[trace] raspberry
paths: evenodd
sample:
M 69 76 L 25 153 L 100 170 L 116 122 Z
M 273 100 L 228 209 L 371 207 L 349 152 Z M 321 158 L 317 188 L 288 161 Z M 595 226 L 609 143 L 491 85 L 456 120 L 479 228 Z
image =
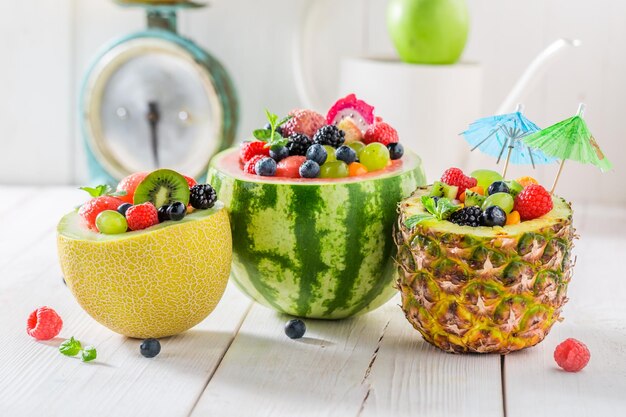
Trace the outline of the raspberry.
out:
M 132 205 L 135 191 L 138 185 L 149 173 L 147 172 L 139 172 L 130 175 L 122 179 L 118 184 L 116 189 L 119 193 L 119 191 L 125 191 L 126 195 L 119 197 L 119 199 Z
M 561 368 L 568 372 L 577 372 L 583 369 L 588 363 L 590 359 L 590 353 L 586 345 L 575 339 L 569 338 L 557 346 L 554 352 L 554 359 Z
M 300 109 L 295 109 L 288 113 L 292 118 L 287 121 L 282 127 L 282 134 L 284 137 L 288 137 L 294 134 L 302 134 L 310 138 L 312 138 L 317 131 L 325 124 L 325 120 L 322 115 L 312 110 Z
M 248 142 L 243 142 L 240 147 L 240 159 L 244 164 L 250 160 L 253 156 L 260 155 L 265 156 L 269 156 L 269 148 L 266 148 L 266 142 L 260 141 L 252 141 Z
M 477 181 L 475 178 L 469 177 L 464 174 L 461 169 L 452 167 L 445 171 L 441 178 L 441 182 L 443 182 L 449 185 L 453 185 L 458 187 L 458 190 L 456 198 L 460 198 L 460 195 L 465 192 L 466 189 L 474 187 L 477 185 Z
M 94 197 L 81 206 L 78 212 L 86 226 L 92 230 L 97 231 L 97 228 L 95 224 L 96 218 L 102 211 L 109 210 L 115 210 L 125 202 L 116 197 L 108 196 L 101 196 L 99 197 Z
M 243 169 L 245 173 L 252 174 L 256 175 L 255 166 L 257 162 L 266 157 L 265 155 L 255 155 L 247 162 L 245 164 Z
M 141 230 L 150 227 L 159 223 L 158 212 L 155 206 L 150 201 L 142 204 L 136 205 L 129 208 L 126 213 L 126 217 L 129 229 L 134 230 Z
M 196 180 L 194 178 L 184 175 L 183 176 L 186 180 L 188 184 L 190 189 L 197 184 Z
M 398 143 L 399 139 L 397 131 L 391 126 L 385 122 L 379 122 L 370 126 L 366 131 L 363 139 L 366 144 L 377 142 L 384 144 L 386 146 L 391 143 Z
M 552 197 L 541 185 L 535 184 L 530 184 L 523 189 L 515 198 L 514 210 L 518 211 L 522 221 L 534 219 L 544 215 L 552 210 L 553 206 Z
M 38 340 L 48 340 L 53 338 L 59 334 L 63 325 L 63 322 L 61 318 L 51 307 L 44 306 L 37 309 L 30 314 L 27 321 L 27 333 L 34 338 Z

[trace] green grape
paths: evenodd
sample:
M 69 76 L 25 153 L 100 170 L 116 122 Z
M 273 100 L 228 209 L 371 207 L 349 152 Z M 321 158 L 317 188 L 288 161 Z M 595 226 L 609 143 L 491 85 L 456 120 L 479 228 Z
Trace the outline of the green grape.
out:
M 483 170 L 475 170 L 469 175 L 477 180 L 477 185 L 483 188 L 486 194 L 488 188 L 493 182 L 498 181 L 502 181 L 503 177 L 499 173 L 495 171 L 481 169 Z
M 514 201 L 512 196 L 508 193 L 504 193 L 500 192 L 501 193 L 496 193 L 491 195 L 486 198 L 482 205 L 481 209 L 484 210 L 488 207 L 493 206 L 497 206 L 503 209 L 507 214 L 511 212 L 514 206 Z
M 506 183 L 509 187 L 510 191 L 510 194 L 514 197 L 516 197 L 523 189 L 523 187 L 517 181 L 511 180 L 510 181 L 506 181 Z
M 113 210 L 105 210 L 98 214 L 96 218 L 96 226 L 99 231 L 104 234 L 116 234 L 125 233 L 127 230 L 127 222 L 124 216 L 118 212 Z
M 386 167 L 390 159 L 389 151 L 386 146 L 381 143 L 375 142 L 371 143 L 364 148 L 359 155 L 360 162 L 365 165 L 369 172 L 376 171 L 382 169 Z
M 325 162 L 325 164 L 330 162 L 334 162 L 337 161 L 335 154 L 336 149 L 329 145 L 323 145 L 323 146 L 327 152 L 327 158 Z
M 366 145 L 362 142 L 358 141 L 355 141 L 348 144 L 347 145 L 355 151 L 358 157 L 360 153 L 365 147 Z
M 347 164 L 342 161 L 334 161 L 332 162 L 327 162 L 322 165 L 320 169 L 320 178 L 339 178 L 348 177 L 349 173 L 349 169 Z

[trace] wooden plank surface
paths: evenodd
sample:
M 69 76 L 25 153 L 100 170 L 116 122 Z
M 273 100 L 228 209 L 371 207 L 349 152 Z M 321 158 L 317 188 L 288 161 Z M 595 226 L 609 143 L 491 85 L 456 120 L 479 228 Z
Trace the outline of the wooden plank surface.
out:
M 504 375 L 506 391 L 507 417 L 533 416 L 540 417 L 569 416 L 625 416 L 626 412 L 626 309 L 624 303 L 626 288 L 623 261 L 626 250 L 626 211 L 614 207 L 604 208 L 596 206 L 591 209 L 583 206 L 575 212 L 575 221 L 580 238 L 576 243 L 575 253 L 577 257 L 573 278 L 568 289 L 569 302 L 564 309 L 564 322 L 555 324 L 552 331 L 543 342 L 534 348 L 510 355 L 505 358 Z M 561 342 L 570 337 L 578 339 L 587 345 L 591 353 L 589 365 L 579 373 L 567 373 L 559 369 L 553 359 L 554 348 Z
M 156 358 L 148 361 L 139 354 L 140 341 L 119 336 L 100 325 L 83 312 L 63 283 L 56 256 L 56 240 L 54 227 L 62 214 L 85 198 L 74 189 L 56 188 L 38 192 L 28 189 L 33 198 L 25 200 L 20 206 L 25 214 L 8 221 L 3 215 L 1 227 L 9 229 L 11 233 L 1 235 L 0 253 L 11 253 L 0 258 L 0 328 L 4 330 L 4 337 L 0 339 L 0 415 L 11 416 L 50 415 L 127 416 L 147 415 L 156 416 L 187 416 L 225 353 L 248 310 L 250 302 L 234 288 L 229 287 L 225 296 L 230 302 L 220 304 L 211 316 L 192 330 L 181 335 L 161 340 L 163 352 Z M 64 318 L 64 327 L 59 337 L 47 342 L 36 342 L 25 333 L 26 318 L 33 309 L 42 305 L 50 305 Z M 86 365 L 76 358 L 63 357 L 57 350 L 59 343 L 73 335 L 85 344 L 93 344 L 98 350 L 98 360 Z
M 549 416 L 626 415 L 626 309 L 623 304 L 626 285 L 620 260 L 626 250 L 626 210 L 620 207 L 579 207 L 576 212 L 576 225 L 581 236 L 576 248 L 578 259 L 563 322 L 538 347 L 506 356 L 502 364 L 498 355 L 454 355 L 441 352 L 427 345 L 405 320 L 395 300 L 375 312 L 349 320 L 329 321 L 306 320 L 308 330 L 305 339 L 293 341 L 284 336 L 283 326 L 288 317 L 248 301 L 237 289 L 229 287 L 222 303 L 208 319 L 187 333 L 162 340 L 162 354 L 151 360 L 139 356 L 139 341 L 118 336 L 95 322 L 81 310 L 61 280 L 56 254 L 54 227 L 60 216 L 84 199 L 82 192 L 69 188 L 0 188 L 9 207 L 20 206 L 19 214 L 0 206 L 0 327 L 4 332 L 0 342 L 0 416 L 62 415 L 117 416 L 303 416 L 472 416 Z M 31 310 L 40 305 L 51 305 L 62 315 L 65 325 L 60 337 L 48 342 L 36 342 L 24 333 L 25 321 Z M 551 357 L 556 344 L 568 337 L 578 338 L 588 345 L 593 355 L 589 366 L 577 375 L 561 372 Z M 98 359 L 89 365 L 59 354 L 57 346 L 71 335 L 98 347 Z

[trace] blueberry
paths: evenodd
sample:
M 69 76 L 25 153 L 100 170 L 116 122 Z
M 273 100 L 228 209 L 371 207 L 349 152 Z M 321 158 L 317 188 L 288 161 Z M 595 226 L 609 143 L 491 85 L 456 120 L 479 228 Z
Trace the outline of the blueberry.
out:
M 180 202 L 175 202 L 169 206 L 167 210 L 167 214 L 171 220 L 178 221 L 183 219 L 186 213 L 186 207 L 184 203 Z
M 510 190 L 509 186 L 503 181 L 495 181 L 489 186 L 487 191 L 489 196 L 490 195 L 501 192 L 502 193 L 507 193 L 507 195 L 510 191 Z
M 119 206 L 118 205 L 117 211 L 124 216 L 126 215 L 126 211 L 131 207 L 132 207 L 132 204 L 128 203 L 124 203 Z
M 326 149 L 322 145 L 318 144 L 312 144 L 308 149 L 306 153 L 307 159 L 314 161 L 319 165 L 323 165 L 326 161 L 328 155 Z
M 299 171 L 300 176 L 304 178 L 315 178 L 319 176 L 320 172 L 320 167 L 318 163 L 312 160 L 307 160 L 300 166 Z
M 147 358 L 152 358 L 156 356 L 160 353 L 161 347 L 160 342 L 156 339 L 150 338 L 143 341 L 140 346 L 140 351 L 141 355 Z
M 346 164 L 350 164 L 354 162 L 357 158 L 357 154 L 356 153 L 353 149 L 348 146 L 344 145 L 343 145 L 338 148 L 337 148 L 335 153 L 337 160 L 339 160 L 345 162 Z
M 298 319 L 292 319 L 285 324 L 285 333 L 289 338 L 294 339 L 298 339 L 304 336 L 306 329 L 306 325 L 302 320 Z
M 389 151 L 391 160 L 396 160 L 402 158 L 404 151 L 403 145 L 399 143 L 391 143 L 387 145 L 387 147 Z
M 158 210 L 158 219 L 160 223 L 164 222 L 165 221 L 171 220 L 168 210 L 170 206 L 168 205 L 163 205 L 165 206 L 161 206 Z
M 490 206 L 485 209 L 482 215 L 482 224 L 489 227 L 500 226 L 504 226 L 506 223 L 506 214 L 503 209 L 498 206 Z
M 289 156 L 289 152 L 288 148 L 284 146 L 279 146 L 281 147 L 271 147 L 269 153 L 271 158 L 278 162 L 279 161 Z
M 276 171 L 277 165 L 276 161 L 271 158 L 264 158 L 260 160 L 255 164 L 255 171 L 257 175 L 264 176 L 274 176 Z

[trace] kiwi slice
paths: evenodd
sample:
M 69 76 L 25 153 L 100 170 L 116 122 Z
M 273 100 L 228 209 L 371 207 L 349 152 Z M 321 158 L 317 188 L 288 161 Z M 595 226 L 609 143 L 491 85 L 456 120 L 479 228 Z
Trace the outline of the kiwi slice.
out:
M 185 178 L 180 174 L 172 170 L 166 169 L 159 169 L 151 173 L 142 180 L 136 188 L 133 200 L 134 204 L 141 204 L 147 202 L 153 203 L 157 209 L 165 205 L 171 204 L 175 202 L 181 202 L 186 206 L 189 201 L 190 193 L 189 186 Z
M 486 197 L 478 193 L 474 192 L 470 190 L 466 190 L 465 193 L 465 200 L 464 204 L 466 207 L 475 206 L 481 207 L 483 203 L 486 199 Z
M 449 185 L 439 181 L 435 181 L 432 186 L 429 196 L 434 197 L 440 197 L 447 198 L 451 200 L 455 199 L 458 191 L 458 187 L 456 186 Z

